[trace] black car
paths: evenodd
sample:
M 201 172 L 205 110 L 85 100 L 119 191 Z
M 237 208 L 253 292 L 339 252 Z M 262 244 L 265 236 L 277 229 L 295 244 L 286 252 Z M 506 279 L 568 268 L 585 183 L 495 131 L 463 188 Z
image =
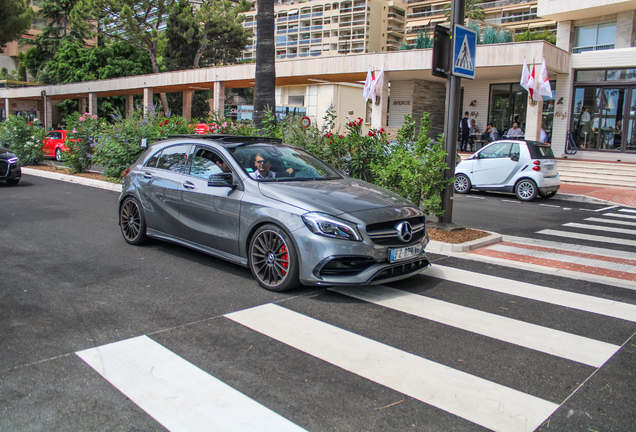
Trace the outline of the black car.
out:
M 16 155 L 0 145 L 0 181 L 4 180 L 10 185 L 14 185 L 18 184 L 21 178 L 21 169 L 19 159 Z

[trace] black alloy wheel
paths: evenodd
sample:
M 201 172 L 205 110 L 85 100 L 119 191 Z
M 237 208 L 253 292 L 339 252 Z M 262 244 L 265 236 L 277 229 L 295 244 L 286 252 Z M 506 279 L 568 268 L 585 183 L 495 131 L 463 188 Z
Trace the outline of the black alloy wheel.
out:
M 268 224 L 258 229 L 252 238 L 249 250 L 249 263 L 252 273 L 262 287 L 272 291 L 284 291 L 292 289 L 300 285 L 299 278 L 299 265 L 295 247 L 285 232 L 276 225 Z
M 146 233 L 146 225 L 144 216 L 142 211 L 136 200 L 132 196 L 125 199 L 120 208 L 119 221 L 122 234 L 124 238 L 129 244 L 138 245 L 142 244 L 147 240 Z

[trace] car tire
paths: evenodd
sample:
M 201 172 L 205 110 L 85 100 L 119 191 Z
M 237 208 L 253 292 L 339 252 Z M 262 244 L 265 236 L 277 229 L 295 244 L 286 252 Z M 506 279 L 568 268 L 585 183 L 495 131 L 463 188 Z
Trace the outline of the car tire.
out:
M 535 199 L 538 193 L 538 189 L 536 184 L 533 180 L 529 179 L 521 179 L 515 186 L 515 194 L 519 200 L 526 201 L 530 201 Z
M 543 193 L 539 192 L 539 195 L 543 198 L 550 198 L 554 197 L 557 193 L 557 191 L 548 191 L 550 192 L 545 192 Z
M 131 197 L 127 197 L 120 206 L 119 217 L 119 222 L 121 231 L 124 238 L 129 244 L 135 245 L 139 245 L 143 244 L 147 241 L 145 217 L 142 209 L 135 198 Z
M 16 179 L 10 179 L 6 180 L 6 182 L 7 184 L 12 186 L 16 185 L 20 182 L 20 178 Z
M 55 160 L 57 161 L 61 161 L 62 157 L 62 152 L 60 148 L 57 148 L 55 151 Z
M 297 252 L 295 246 L 285 231 L 281 228 L 272 224 L 268 224 L 259 228 L 252 237 L 249 247 L 249 266 L 253 275 L 261 286 L 267 290 L 280 292 L 290 290 L 300 285 L 299 276 L 299 264 Z
M 462 174 L 459 174 L 455 176 L 454 191 L 460 194 L 464 194 L 469 193 L 472 187 L 470 180 L 466 175 Z

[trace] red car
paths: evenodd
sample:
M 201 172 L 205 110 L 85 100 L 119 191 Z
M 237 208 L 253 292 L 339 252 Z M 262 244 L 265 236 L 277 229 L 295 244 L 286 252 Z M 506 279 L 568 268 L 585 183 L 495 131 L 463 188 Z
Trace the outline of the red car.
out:
M 65 139 L 66 141 L 68 130 L 53 130 L 48 133 L 44 138 L 43 143 L 44 157 L 55 157 L 56 161 L 61 161 L 62 152 L 69 150 L 65 145 Z

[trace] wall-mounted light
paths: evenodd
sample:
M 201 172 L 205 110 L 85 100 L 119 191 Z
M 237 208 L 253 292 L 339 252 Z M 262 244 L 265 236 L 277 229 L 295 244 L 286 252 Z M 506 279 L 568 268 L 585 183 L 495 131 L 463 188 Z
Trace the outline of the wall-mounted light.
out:
M 557 104 L 558 104 L 562 105 L 563 103 L 563 99 L 565 98 L 561 97 L 558 101 Z
M 472 100 L 469 105 L 470 106 L 474 106 L 472 107 L 476 106 L 476 102 L 477 102 L 476 100 Z

